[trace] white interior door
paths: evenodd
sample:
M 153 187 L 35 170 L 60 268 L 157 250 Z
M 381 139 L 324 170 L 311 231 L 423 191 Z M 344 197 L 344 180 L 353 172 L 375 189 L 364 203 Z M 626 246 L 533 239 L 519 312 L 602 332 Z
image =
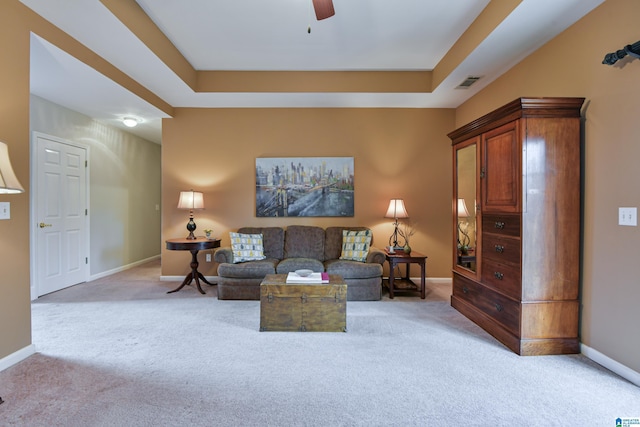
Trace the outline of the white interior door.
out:
M 53 292 L 86 281 L 88 277 L 87 176 L 87 150 L 81 147 L 42 135 L 36 133 L 36 178 L 35 197 L 36 201 L 35 216 L 36 224 L 34 224 L 36 237 L 35 264 L 36 286 L 38 296 Z

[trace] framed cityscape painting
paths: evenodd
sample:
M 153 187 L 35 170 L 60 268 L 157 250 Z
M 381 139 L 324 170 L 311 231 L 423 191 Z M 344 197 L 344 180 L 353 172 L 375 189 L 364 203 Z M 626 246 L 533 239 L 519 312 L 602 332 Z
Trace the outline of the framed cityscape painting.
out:
M 256 217 L 354 217 L 354 162 L 353 157 L 308 157 L 292 158 L 256 158 Z

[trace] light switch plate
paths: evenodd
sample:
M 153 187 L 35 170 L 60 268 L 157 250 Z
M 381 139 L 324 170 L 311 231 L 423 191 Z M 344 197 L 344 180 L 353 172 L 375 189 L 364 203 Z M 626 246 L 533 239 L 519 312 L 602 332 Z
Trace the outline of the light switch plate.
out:
M 637 226 L 637 207 L 619 207 L 619 225 L 628 226 Z
M 10 219 L 10 202 L 0 202 L 0 220 L 5 219 Z

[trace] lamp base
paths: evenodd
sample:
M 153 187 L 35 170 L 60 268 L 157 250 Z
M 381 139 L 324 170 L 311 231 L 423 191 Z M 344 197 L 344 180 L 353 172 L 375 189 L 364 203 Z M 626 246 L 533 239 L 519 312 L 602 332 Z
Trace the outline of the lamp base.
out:
M 394 250 L 402 250 L 404 246 L 401 246 L 398 242 L 400 233 L 399 233 L 398 229 L 398 225 L 397 218 L 394 224 L 394 233 L 390 236 L 389 241 L 389 246 L 393 246 Z
M 190 218 L 189 222 L 188 222 L 186 227 L 189 232 L 189 234 L 186 239 L 189 240 L 194 240 L 197 238 L 196 237 L 193 232 L 196 230 L 196 225 L 192 218 Z

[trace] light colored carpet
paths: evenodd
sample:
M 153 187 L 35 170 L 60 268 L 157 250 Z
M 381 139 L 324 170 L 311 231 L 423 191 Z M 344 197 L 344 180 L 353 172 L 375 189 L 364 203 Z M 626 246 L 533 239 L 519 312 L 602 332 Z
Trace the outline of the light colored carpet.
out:
M 349 302 L 347 306 L 347 333 L 259 332 L 259 301 L 217 301 L 216 288 L 203 285 L 208 294 L 202 296 L 191 285 L 170 296 L 164 292 L 176 287 L 177 283 L 159 281 L 159 263 L 153 262 L 131 270 L 42 297 L 33 303 L 33 341 L 39 353 L 0 373 L 0 425 L 39 426 L 413 426 L 436 425 L 521 426 L 615 426 L 616 417 L 640 417 L 640 389 L 580 355 L 532 357 L 518 357 L 449 306 L 450 286 L 430 285 L 426 301 L 414 295 L 373 302 Z

